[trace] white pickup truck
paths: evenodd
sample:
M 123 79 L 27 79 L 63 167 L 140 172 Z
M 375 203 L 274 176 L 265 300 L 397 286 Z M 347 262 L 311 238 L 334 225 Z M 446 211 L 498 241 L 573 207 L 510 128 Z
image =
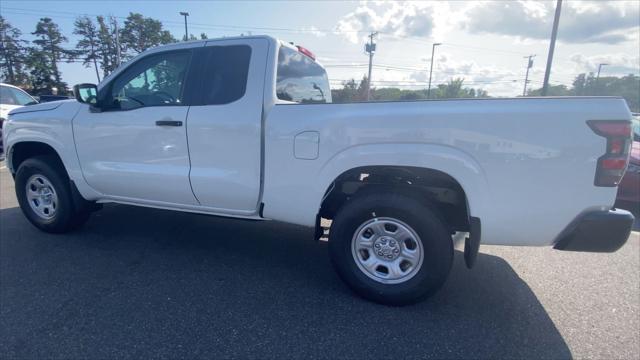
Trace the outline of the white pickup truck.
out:
M 472 267 L 480 244 L 551 246 L 564 250 L 611 252 L 627 241 L 634 216 L 613 207 L 617 186 L 627 166 L 631 139 L 630 111 L 623 99 L 610 97 L 534 98 L 332 104 L 327 73 L 308 50 L 263 35 L 179 43 L 151 49 L 122 66 L 99 85 L 83 84 L 75 86 L 76 100 L 52 102 L 12 110 L 4 129 L 8 166 L 15 179 L 15 188 L 21 209 L 32 224 L 46 232 L 65 232 L 80 226 L 101 203 L 118 203 L 255 220 L 276 220 L 315 228 L 318 239 L 322 235 L 321 218 L 330 219 L 329 252 L 338 274 L 355 292 L 371 300 L 389 304 L 409 304 L 433 294 L 443 284 L 452 266 L 455 234 L 465 236 L 465 262 Z

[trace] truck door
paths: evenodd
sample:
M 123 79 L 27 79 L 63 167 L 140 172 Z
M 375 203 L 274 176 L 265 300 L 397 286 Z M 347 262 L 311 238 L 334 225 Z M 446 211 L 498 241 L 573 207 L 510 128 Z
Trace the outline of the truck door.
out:
M 200 90 L 189 110 L 187 117 L 187 127 L 188 145 L 191 165 L 190 180 L 194 194 L 201 205 L 216 208 L 222 212 L 242 214 L 253 213 L 258 209 L 261 185 L 263 88 L 269 44 L 266 39 L 237 39 L 225 41 L 215 41 L 198 50 L 196 57 L 201 70 L 200 75 Z
M 189 185 L 189 158 L 185 122 L 189 107 L 185 101 L 186 75 L 189 71 L 192 55 L 191 48 L 154 53 L 135 61 L 108 83 L 102 92 L 105 98 L 103 112 L 92 111 L 88 105 L 83 105 L 73 121 L 74 136 L 78 155 L 84 178 L 94 189 L 117 200 L 138 202 L 142 200 L 160 205 L 165 204 L 198 205 Z

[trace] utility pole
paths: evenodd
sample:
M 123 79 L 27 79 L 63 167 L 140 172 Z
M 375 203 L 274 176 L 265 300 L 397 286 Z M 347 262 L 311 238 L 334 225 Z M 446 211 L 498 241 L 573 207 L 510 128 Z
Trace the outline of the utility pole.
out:
M 529 69 L 532 68 L 533 64 L 533 59 L 536 55 L 535 54 L 533 55 L 526 56 L 523 58 L 528 58 L 527 68 L 526 73 L 525 79 L 523 92 L 522 96 L 526 96 L 526 93 L 528 81 Z
M 431 98 L 430 97 L 430 93 L 432 78 L 433 65 L 434 61 L 434 57 L 435 47 L 440 45 L 443 43 L 433 43 L 432 48 L 431 62 L 429 76 L 428 88 L 427 95 L 427 99 Z
M 542 96 L 546 96 L 548 90 L 549 84 L 548 85 L 549 80 L 554 51 L 557 34 L 558 27 L 561 10 L 562 0 L 557 0 L 553 25 L 550 44 L 549 48 L 547 61 L 544 80 L 542 91 Z
M 369 36 L 369 43 L 365 44 L 365 52 L 369 54 L 368 74 L 367 81 L 367 93 L 366 100 L 369 101 L 370 97 L 372 69 L 372 62 L 373 56 L 376 50 L 376 45 L 373 41 L 374 37 L 379 33 L 377 32 L 371 32 Z
M 189 13 L 187 12 L 180 12 L 180 15 L 184 16 L 185 30 L 185 40 L 183 41 L 188 41 L 189 39 L 187 24 L 187 18 L 189 15 Z

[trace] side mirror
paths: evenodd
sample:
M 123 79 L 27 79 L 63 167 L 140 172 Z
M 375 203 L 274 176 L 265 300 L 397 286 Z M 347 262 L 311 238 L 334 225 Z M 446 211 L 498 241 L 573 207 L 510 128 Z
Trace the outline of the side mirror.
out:
M 98 93 L 96 84 L 82 83 L 84 84 L 78 84 L 73 87 L 73 91 L 76 99 L 79 102 L 88 104 L 92 106 L 97 106 L 97 95 Z

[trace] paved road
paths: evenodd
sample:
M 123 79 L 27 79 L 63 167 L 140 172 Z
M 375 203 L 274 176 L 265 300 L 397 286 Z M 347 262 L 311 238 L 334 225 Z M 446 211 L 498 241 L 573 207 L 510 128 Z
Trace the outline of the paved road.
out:
M 17 207 L 12 181 L 6 170 L 0 170 L 0 352 L 3 358 L 175 358 L 180 357 L 303 358 L 480 358 L 513 357 L 560 358 L 576 357 L 637 359 L 640 353 L 640 265 L 639 236 L 635 232 L 626 246 L 614 255 L 566 253 L 544 248 L 512 248 L 483 246 L 476 269 L 467 271 L 458 252 L 452 274 L 442 291 L 428 301 L 410 307 L 394 308 L 373 304 L 354 297 L 333 272 L 328 259 L 326 243 L 315 243 L 308 229 L 271 222 L 248 222 L 115 205 L 95 214 L 81 231 L 59 236 L 40 233 L 27 223 Z

